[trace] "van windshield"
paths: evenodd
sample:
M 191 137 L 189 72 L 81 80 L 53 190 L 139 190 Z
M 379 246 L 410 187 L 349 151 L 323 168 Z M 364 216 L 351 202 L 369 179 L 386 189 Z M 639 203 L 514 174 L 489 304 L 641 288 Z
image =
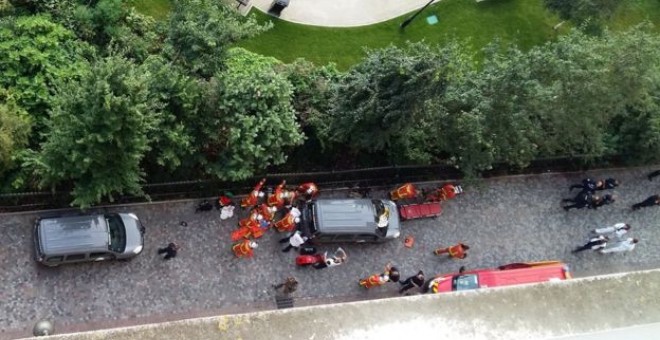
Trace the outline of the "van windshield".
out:
M 389 208 L 385 206 L 381 200 L 372 200 L 374 207 L 374 214 L 375 222 L 379 228 L 386 228 L 389 223 Z
M 120 216 L 117 214 L 109 214 L 104 216 L 109 229 L 109 250 L 119 253 L 123 253 L 125 251 L 126 243 L 126 234 L 125 227 L 122 221 Z

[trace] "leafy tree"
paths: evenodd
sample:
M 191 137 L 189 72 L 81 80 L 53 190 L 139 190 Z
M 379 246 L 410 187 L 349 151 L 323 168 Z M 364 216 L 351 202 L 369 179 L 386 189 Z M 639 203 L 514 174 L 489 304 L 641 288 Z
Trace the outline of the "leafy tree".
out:
M 427 101 L 443 96 L 449 80 L 454 74 L 456 65 L 460 65 L 462 57 L 456 44 L 450 44 L 440 49 L 432 48 L 423 43 L 414 43 L 404 48 L 390 47 L 369 52 L 365 60 L 352 68 L 336 87 L 334 106 L 325 119 L 328 125 L 320 130 L 324 137 L 331 142 L 347 145 L 355 151 L 376 152 L 384 154 L 387 159 L 404 162 L 429 162 L 433 156 L 427 149 L 426 145 L 438 132 L 433 125 L 437 115 L 432 111 L 427 109 Z
M 13 93 L 19 106 L 23 107 L 31 113 L 36 124 L 36 133 L 43 132 L 47 112 L 54 98 L 52 91 L 56 79 L 66 80 L 78 78 L 87 67 L 87 59 L 93 58 L 93 50 L 87 45 L 76 40 L 74 34 L 60 25 L 51 21 L 47 16 L 24 16 L 15 18 L 11 17 L 0 20 L 0 87 L 4 87 Z
M 612 90 L 613 101 L 617 104 L 614 108 L 616 115 L 610 124 L 610 140 L 613 144 L 616 151 L 634 163 L 647 162 L 652 162 L 660 160 L 660 100 L 657 95 L 660 88 L 660 39 L 653 33 L 648 25 L 643 25 L 625 32 L 619 33 L 606 32 L 602 43 L 607 53 L 610 64 L 609 83 Z
M 30 118 L 26 111 L 16 105 L 11 96 L 4 90 L 0 88 L 0 174 L 4 174 L 5 172 L 13 167 L 16 154 L 27 145 L 31 124 Z
M 159 133 L 155 134 L 152 143 L 152 147 L 146 160 L 154 168 L 163 167 L 170 171 L 174 171 L 184 164 L 189 169 L 194 167 L 196 161 L 192 157 L 201 141 L 197 141 L 198 133 L 195 126 L 203 126 L 204 122 L 197 123 L 202 113 L 200 109 L 202 97 L 205 89 L 197 80 L 187 75 L 177 66 L 159 56 L 151 56 L 146 61 L 142 68 L 150 74 L 149 81 L 149 87 L 153 97 L 157 98 L 162 106 L 162 118 L 157 129 Z
M 253 17 L 244 17 L 239 14 L 224 1 L 210 0 L 180 0 L 175 2 L 169 19 L 168 36 L 167 42 L 171 51 L 172 59 L 194 74 L 208 79 L 217 72 L 222 70 L 227 50 L 232 44 L 242 39 L 253 36 L 270 28 L 272 24 L 260 26 Z
M 303 139 L 291 101 L 293 87 L 284 75 L 276 71 L 279 62 L 273 58 L 261 56 L 239 48 L 229 50 L 226 62 L 226 71 L 217 74 L 210 87 L 207 101 L 209 105 L 202 119 L 198 120 L 202 149 L 205 157 L 201 161 L 207 172 L 222 179 L 245 179 L 273 164 L 283 164 L 287 157 L 287 149 L 302 143 Z
M 51 187 L 72 183 L 73 205 L 84 207 L 100 202 L 107 197 L 111 202 L 116 194 L 125 194 L 142 195 L 140 183 L 144 176 L 140 163 L 149 148 L 149 143 L 160 119 L 160 107 L 149 91 L 149 73 L 137 68 L 124 58 L 110 57 L 97 62 L 80 80 L 64 82 L 58 86 L 57 100 L 52 110 L 51 128 L 36 160 L 37 172 L 41 179 L 41 185 Z
M 558 13 L 561 19 L 566 20 L 570 20 L 578 24 L 586 24 L 586 30 L 593 33 L 600 33 L 602 23 L 613 15 L 622 3 L 629 2 L 629 0 L 544 0 L 547 8 Z
M 293 105 L 299 117 L 302 126 L 307 126 L 311 124 L 309 121 L 314 119 L 318 114 L 328 112 L 331 107 L 333 91 L 333 85 L 340 80 L 341 74 L 336 68 L 334 64 L 318 67 L 312 63 L 303 59 L 297 59 L 290 64 L 282 65 L 284 73 L 293 86 L 294 90 L 293 97 Z

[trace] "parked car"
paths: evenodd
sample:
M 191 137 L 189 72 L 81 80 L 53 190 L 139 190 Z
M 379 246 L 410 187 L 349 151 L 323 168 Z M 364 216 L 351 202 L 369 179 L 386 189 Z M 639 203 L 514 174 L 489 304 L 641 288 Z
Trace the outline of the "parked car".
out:
M 64 217 L 44 218 L 37 219 L 34 226 L 34 244 L 36 261 L 48 266 L 57 266 L 61 264 L 82 262 L 112 260 L 117 259 L 129 259 L 141 253 L 143 249 L 145 228 L 134 213 L 120 213 L 118 214 L 100 214 Z
M 542 262 L 514 263 L 502 266 L 495 269 L 483 269 L 450 274 L 441 274 L 426 282 L 423 288 L 425 292 L 429 292 L 436 293 L 469 290 L 482 288 L 504 286 L 552 281 L 559 281 L 572 278 L 570 272 L 568 265 L 558 261 L 544 261 Z
M 400 223 L 398 211 L 395 203 L 391 200 L 373 199 L 319 199 L 304 204 L 301 208 L 302 216 L 299 228 L 305 236 L 309 237 L 315 243 L 359 242 L 382 242 L 400 237 Z

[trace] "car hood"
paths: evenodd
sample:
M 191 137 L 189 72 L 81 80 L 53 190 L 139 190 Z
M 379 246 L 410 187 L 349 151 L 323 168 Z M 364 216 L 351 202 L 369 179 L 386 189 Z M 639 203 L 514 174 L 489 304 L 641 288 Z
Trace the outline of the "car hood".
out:
M 142 226 L 140 222 L 135 215 L 131 214 L 125 214 L 121 213 L 123 214 L 119 214 L 124 224 L 126 232 L 126 247 L 124 253 L 128 254 L 132 254 L 139 247 L 143 247 L 144 240 L 143 235 Z

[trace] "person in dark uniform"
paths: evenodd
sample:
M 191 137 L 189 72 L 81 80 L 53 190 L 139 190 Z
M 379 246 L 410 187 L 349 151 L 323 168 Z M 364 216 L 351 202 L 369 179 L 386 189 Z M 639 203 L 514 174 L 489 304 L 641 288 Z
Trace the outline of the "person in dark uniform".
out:
M 660 175 L 660 170 L 656 170 L 656 171 L 651 172 L 647 177 L 649 181 L 652 181 L 654 177 L 656 177 Z
M 614 203 L 615 201 L 615 197 L 611 195 L 607 194 L 602 197 L 597 196 L 593 196 L 591 204 L 588 207 L 592 209 L 596 209 L 604 205 L 608 205 Z
M 402 287 L 400 288 L 399 293 L 402 294 L 408 290 L 416 287 L 420 287 L 424 284 L 425 278 L 423 271 L 420 270 L 417 274 L 399 282 L 399 283 Z
M 632 205 L 632 210 L 637 210 L 643 207 L 650 207 L 656 205 L 660 205 L 660 195 L 652 195 L 642 202 Z
M 608 239 L 608 237 L 602 235 L 595 238 L 590 239 L 587 243 L 582 246 L 578 247 L 572 251 L 572 253 L 576 253 L 587 250 L 591 249 L 592 250 L 596 250 L 601 249 L 606 247 Z
M 177 253 L 180 248 L 176 243 L 172 242 L 170 243 L 169 243 L 167 247 L 158 249 L 158 254 L 162 254 L 164 253 L 166 254 L 163 259 L 166 260 L 176 257 Z
M 597 190 L 606 190 L 613 189 L 620 185 L 619 181 L 613 178 L 608 178 L 604 180 L 594 180 L 590 178 L 585 178 L 581 184 L 575 184 L 570 187 L 570 191 L 576 188 L 593 192 Z
M 562 202 L 570 202 L 574 204 L 563 206 L 563 209 L 567 211 L 573 208 L 577 208 L 579 209 L 591 206 L 594 199 L 592 192 L 588 190 L 584 190 L 571 199 L 563 199 Z

